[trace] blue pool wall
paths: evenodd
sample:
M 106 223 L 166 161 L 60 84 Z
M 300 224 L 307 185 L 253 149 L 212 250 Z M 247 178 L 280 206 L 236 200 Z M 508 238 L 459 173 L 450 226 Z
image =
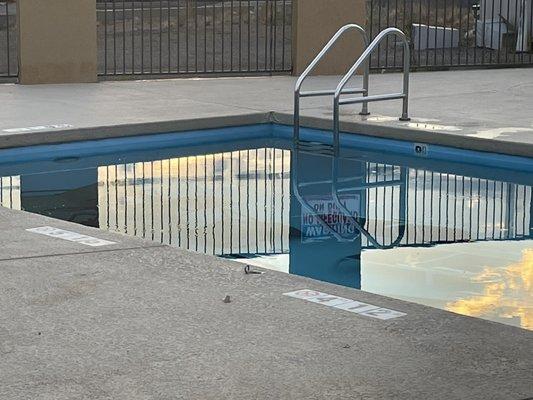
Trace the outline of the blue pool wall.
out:
M 292 126 L 273 124 L 252 125 L 182 132 L 142 135 L 138 136 L 81 141 L 67 143 L 32 146 L 7 149 L 0 150 L 0 164 L 8 164 L 32 161 L 51 160 L 72 157 L 84 157 L 121 152 L 155 150 L 183 146 L 195 146 L 243 140 L 260 139 L 274 139 L 291 140 L 293 132 Z M 489 167 L 517 170 L 524 172 L 533 172 L 533 158 L 513 156 L 495 153 L 490 153 L 436 145 L 426 145 L 426 150 L 422 158 L 470 164 Z M 406 156 L 410 157 L 417 156 L 414 149 L 415 143 L 407 141 L 394 140 L 354 134 L 341 134 L 341 145 L 346 148 L 352 148 L 360 150 L 379 151 L 385 154 Z M 301 140 L 332 144 L 332 135 L 330 131 L 305 128 L 301 128 Z

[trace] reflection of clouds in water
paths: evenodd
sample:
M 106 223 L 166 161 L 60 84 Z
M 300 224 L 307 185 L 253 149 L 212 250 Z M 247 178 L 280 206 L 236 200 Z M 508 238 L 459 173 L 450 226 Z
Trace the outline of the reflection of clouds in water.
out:
M 457 313 L 477 317 L 497 317 L 510 318 L 519 317 L 521 327 L 533 330 L 533 249 L 524 249 L 521 260 L 502 269 L 487 267 L 478 275 L 474 278 L 474 282 L 485 283 L 484 294 L 448 303 L 445 309 Z

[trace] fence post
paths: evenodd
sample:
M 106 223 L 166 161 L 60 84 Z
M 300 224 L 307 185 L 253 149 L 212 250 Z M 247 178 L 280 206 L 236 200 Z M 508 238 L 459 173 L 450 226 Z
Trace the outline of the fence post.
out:
M 96 27 L 96 0 L 17 0 L 17 13 L 19 32 L 19 83 L 24 84 L 55 83 L 97 82 L 97 50 Z
M 310 62 L 339 28 L 345 24 L 352 23 L 365 27 L 366 21 L 366 0 L 293 0 L 293 74 L 300 75 Z M 343 74 L 351 67 L 363 50 L 363 44 L 357 32 L 352 31 L 345 36 L 318 66 L 313 74 L 320 75 L 336 75 Z

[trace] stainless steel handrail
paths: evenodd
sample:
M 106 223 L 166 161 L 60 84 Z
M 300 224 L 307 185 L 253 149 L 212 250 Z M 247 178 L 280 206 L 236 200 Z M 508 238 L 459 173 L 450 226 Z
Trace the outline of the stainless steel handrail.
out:
M 300 97 L 311 97 L 320 96 L 333 95 L 337 92 L 333 90 L 325 90 L 302 92 L 301 89 L 303 82 L 314 69 L 320 61 L 330 50 L 333 46 L 344 33 L 353 29 L 360 33 L 363 39 L 365 49 L 369 44 L 368 36 L 365 31 L 361 26 L 354 24 L 347 24 L 339 29 L 318 54 L 299 77 L 295 86 L 294 95 L 294 140 L 296 143 L 299 139 L 300 111 Z M 368 95 L 369 73 L 369 62 L 368 59 L 364 67 L 363 82 L 363 89 L 354 88 L 350 89 L 344 89 L 346 82 L 341 90 L 342 94 L 363 94 L 363 99 Z M 363 101 L 361 115 L 368 115 L 367 102 Z
M 380 101 L 398 99 L 403 99 L 403 103 L 402 114 L 400 118 L 401 121 L 409 121 L 408 110 L 409 86 L 410 54 L 409 43 L 404 33 L 400 30 L 396 28 L 386 28 L 378 34 L 374 40 L 367 46 L 365 50 L 342 79 L 335 90 L 334 97 L 333 112 L 334 116 L 333 129 L 333 138 L 335 155 L 338 155 L 339 149 L 339 131 L 340 127 L 339 116 L 339 105 L 361 103 L 366 104 L 371 101 Z M 402 40 L 404 49 L 403 60 L 403 89 L 402 93 L 398 93 L 368 96 L 356 98 L 340 99 L 341 95 L 344 94 L 344 88 L 349 80 L 357 70 L 365 61 L 368 66 L 368 60 L 371 53 L 383 40 L 387 35 L 394 35 L 398 37 Z
M 380 101 L 396 99 L 403 99 L 402 121 L 409 121 L 408 111 L 410 52 L 408 40 L 403 32 L 396 28 L 388 28 L 379 33 L 370 45 L 366 33 L 363 28 L 355 24 L 351 24 L 341 27 L 308 66 L 297 80 L 294 93 L 294 142 L 298 145 L 300 126 L 300 98 L 332 95 L 334 96 L 333 147 L 334 152 L 333 163 L 332 196 L 337 206 L 360 233 L 364 235 L 371 244 L 381 249 L 394 247 L 402 240 L 406 226 L 401 226 L 398 238 L 389 245 L 380 244 L 359 222 L 341 202 L 338 192 L 338 160 L 340 145 L 340 136 L 339 109 L 340 105 L 362 103 L 361 115 L 368 115 L 368 101 Z M 335 90 L 321 90 L 302 92 L 301 88 L 304 81 L 324 56 L 344 33 L 353 28 L 362 35 L 365 46 L 365 50 L 341 80 Z M 368 92 L 369 86 L 369 56 L 385 37 L 392 34 L 400 37 L 404 45 L 403 74 L 403 93 L 397 93 L 369 96 Z M 363 89 L 354 88 L 344 89 L 348 82 L 364 62 Z M 300 193 L 297 179 L 294 179 L 294 194 L 304 208 L 309 212 L 314 213 L 313 209 Z M 353 241 L 358 235 L 348 239 L 343 237 L 318 216 L 319 223 L 333 234 L 337 240 L 346 241 Z M 360 93 L 364 96 L 360 97 L 340 100 L 341 95 Z M 401 192 L 405 192 L 404 185 L 400 184 L 400 201 L 405 209 L 405 199 Z M 401 175 L 400 183 L 405 179 L 405 174 Z M 296 155 L 296 169 L 298 168 Z

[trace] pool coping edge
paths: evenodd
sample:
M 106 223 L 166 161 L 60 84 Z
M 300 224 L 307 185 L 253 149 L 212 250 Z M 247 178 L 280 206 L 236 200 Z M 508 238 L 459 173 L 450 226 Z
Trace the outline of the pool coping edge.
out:
M 293 114 L 289 112 L 269 111 L 267 112 L 246 112 L 220 116 L 122 124 L 52 130 L 43 130 L 12 134 L 5 134 L 0 136 L 0 149 L 40 145 L 65 143 L 88 140 L 95 140 L 195 130 L 211 129 L 271 123 L 285 125 L 293 125 Z M 438 145 L 461 149 L 504 154 L 516 156 L 533 157 L 533 143 L 503 140 L 496 138 L 491 139 L 455 133 L 448 131 L 433 131 L 422 129 L 417 129 L 404 125 L 400 126 L 396 123 L 359 121 L 345 119 L 341 121 L 341 132 L 374 137 Z M 330 130 L 332 122 L 329 118 L 306 116 L 301 116 L 300 123 L 302 127 L 324 130 Z

